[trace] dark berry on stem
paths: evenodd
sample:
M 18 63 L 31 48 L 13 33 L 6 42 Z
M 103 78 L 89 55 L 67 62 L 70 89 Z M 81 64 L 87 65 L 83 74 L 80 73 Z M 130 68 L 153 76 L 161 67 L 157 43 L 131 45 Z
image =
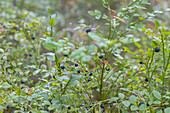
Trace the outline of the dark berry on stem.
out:
M 155 52 L 159 52 L 160 50 L 159 46 L 158 48 L 157 46 L 155 49 Z
M 61 66 L 61 69 L 65 69 L 65 66 Z
M 7 107 L 8 110 L 9 106 L 9 104 Z
M 92 108 L 92 105 L 88 106 L 91 108 Z
M 25 83 L 22 79 L 21 82 L 21 84 L 24 84 Z
M 79 106 L 81 107 L 85 105 L 81 104 Z
M 144 104 L 144 102 L 140 102 L 139 105 L 139 106 L 143 104 Z
M 142 60 L 141 62 L 138 63 L 143 64 Z
M 89 75 L 92 76 L 93 74 L 91 71 Z
M 145 78 L 145 81 L 148 82 L 148 80 L 149 79 Z
M 101 108 L 104 108 L 104 105 L 101 105 Z
M 52 101 L 52 99 L 49 99 L 50 104 Z
M 77 70 L 77 73 L 80 73 L 80 70 Z
M 88 79 L 88 83 L 89 82 L 92 80 Z
M 86 33 L 91 32 L 91 30 L 92 29 L 88 28 L 86 29 Z
M 75 67 L 79 66 L 78 65 L 78 63 L 75 63 Z
M 149 106 L 148 102 L 147 105 L 148 106 Z
M 32 55 L 30 52 L 29 56 L 31 57 Z
M 89 70 L 86 70 L 86 74 L 88 71 Z
M 110 68 L 106 68 L 107 71 L 110 71 Z
M 31 37 L 34 41 L 35 37 L 34 36 Z
M 72 109 L 71 108 L 71 106 L 68 106 L 68 110 Z
M 57 77 L 53 76 L 54 79 L 57 79 L 55 78 Z
M 105 56 L 102 55 L 100 55 L 99 58 L 101 59 Z
M 69 55 L 65 54 L 63 56 L 67 57 Z

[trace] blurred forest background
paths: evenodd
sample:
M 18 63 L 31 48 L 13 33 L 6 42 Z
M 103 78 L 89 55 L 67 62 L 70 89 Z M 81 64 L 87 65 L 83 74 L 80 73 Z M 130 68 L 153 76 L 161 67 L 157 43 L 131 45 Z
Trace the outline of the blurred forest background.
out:
M 94 21 L 92 17 L 87 13 L 87 11 L 92 10 L 92 11 L 96 9 L 102 12 L 107 12 L 107 9 L 102 6 L 102 4 L 101 0 L 0 0 L 0 18 L 12 18 L 14 19 L 19 17 L 21 13 L 19 12 L 22 11 L 31 11 L 33 16 L 38 17 L 42 16 L 46 17 L 48 16 L 48 12 L 47 10 L 49 7 L 52 13 L 57 15 L 57 21 L 56 26 L 55 26 L 57 30 L 62 30 L 62 28 L 72 27 L 76 27 L 78 23 L 85 23 L 88 25 L 94 25 L 94 26 L 100 23 L 101 23 L 102 20 L 96 21 L 96 23 L 94 23 Z M 159 10 L 163 8 L 168 8 L 170 1 L 168 0 L 149 0 L 149 1 L 152 5 L 148 7 L 147 11 Z M 111 9 L 116 10 L 120 9 L 121 5 L 121 2 L 124 2 L 124 0 L 110 0 L 111 2 Z M 162 18 L 160 15 L 159 19 L 164 21 L 165 22 L 169 25 L 169 21 L 170 19 L 168 16 L 168 18 L 164 16 Z M 149 27 L 153 27 L 152 24 L 153 23 L 147 23 L 148 28 Z M 130 1 L 131 0 L 127 0 L 127 5 Z M 13 16 L 12 17 L 9 15 L 13 14 Z

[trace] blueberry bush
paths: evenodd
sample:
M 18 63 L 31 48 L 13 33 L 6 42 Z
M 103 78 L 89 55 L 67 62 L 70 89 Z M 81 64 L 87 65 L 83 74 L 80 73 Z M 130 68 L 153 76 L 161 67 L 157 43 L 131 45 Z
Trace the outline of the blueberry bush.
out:
M 101 6 L 103 6 L 104 10 L 94 9 L 84 12 L 89 15 L 92 21 L 91 24 L 81 21 L 70 31 L 60 30 L 62 26 L 57 27 L 58 20 L 62 21 L 62 14 L 52 12 L 59 9 L 53 6 L 59 2 L 59 0 L 54 3 L 50 0 L 51 8 L 46 8 L 48 13 L 46 17 L 34 14 L 34 12 L 23 9 L 24 0 L 20 0 L 20 7 L 15 7 L 10 9 L 6 8 L 12 4 L 1 5 L 0 26 L 0 88 L 0 112 L 9 113 L 85 113 L 148 113 L 170 113 L 170 40 L 169 36 L 170 32 L 167 20 L 170 8 L 163 8 L 159 10 L 153 10 L 149 11 L 149 7 L 153 5 L 146 0 L 125 0 L 120 2 L 120 8 L 116 10 L 113 9 L 110 0 L 102 0 L 98 1 Z M 163 20 L 161 17 L 167 17 Z M 34 10 L 38 12 L 40 10 Z

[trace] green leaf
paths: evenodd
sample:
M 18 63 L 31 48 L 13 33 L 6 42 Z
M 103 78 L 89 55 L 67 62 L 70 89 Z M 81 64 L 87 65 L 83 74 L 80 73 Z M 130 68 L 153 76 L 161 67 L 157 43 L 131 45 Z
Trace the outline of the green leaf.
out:
M 99 48 L 108 48 L 107 44 L 108 44 L 112 41 L 110 41 L 106 39 L 102 38 L 94 33 L 92 32 L 88 33 L 88 34 L 92 40 L 96 41 L 96 45 L 97 44 Z
M 86 62 L 90 61 L 92 57 L 90 55 L 87 55 L 83 56 L 81 60 L 82 62 Z
M 44 113 L 49 113 L 49 112 L 42 110 L 39 112 Z
M 20 68 L 16 68 L 15 71 L 17 72 L 21 72 L 21 69 Z
M 97 19 L 100 19 L 101 17 L 101 12 L 97 10 L 95 10 L 95 16 L 96 14 L 95 18 Z
M 13 61 L 12 60 L 12 64 L 15 68 L 16 67 L 16 63 Z
M 5 81 L 0 88 L 3 87 L 1 88 L 6 88 L 4 89 L 9 88 L 12 86 L 10 85 L 6 82 Z
M 33 75 L 37 75 L 41 70 L 42 69 L 39 69 L 35 71 L 34 70 Z
M 55 42 L 51 41 L 47 41 L 43 43 L 43 46 L 47 49 L 52 51 L 53 50 L 61 47 L 61 45 Z
M 139 109 L 142 111 L 146 110 L 145 109 L 145 104 L 143 104 L 139 106 Z
M 145 20 L 145 18 L 139 17 L 140 20 Z
M 123 113 L 128 113 L 128 111 L 123 109 L 122 112 Z
M 54 36 L 54 38 L 55 38 L 61 34 L 63 32 L 61 31 L 57 32 Z
M 119 93 L 118 96 L 119 98 L 124 99 L 125 95 L 123 93 Z
M 139 43 L 135 42 L 134 42 L 137 47 L 140 48 L 141 46 Z
M 133 105 L 130 107 L 132 111 L 134 111 L 138 110 L 138 107 L 137 107 Z
M 165 109 L 164 112 L 166 113 L 170 113 L 170 107 L 169 107 Z
M 37 110 L 31 109 L 31 113 L 40 113 L 39 110 Z
M 10 69 L 8 69 L 9 74 L 10 73 L 13 73 L 14 71 Z
M 130 106 L 130 102 L 126 101 L 121 102 L 125 105 L 123 106 L 129 107 Z
M 49 8 L 48 7 L 48 12 L 51 17 L 51 12 Z
M 49 22 L 49 24 L 51 27 L 54 26 L 55 22 L 55 18 L 51 18 Z
M 153 93 L 154 97 L 156 97 L 158 99 L 162 98 L 161 97 L 161 95 L 158 91 L 154 90 Z
M 4 53 L 4 51 L 1 47 L 0 49 L 0 52 L 3 53 Z
M 163 113 L 162 110 L 160 110 L 155 113 Z
M 137 97 L 133 95 L 131 96 L 130 96 L 129 100 L 131 103 L 135 103 L 137 98 Z
M 29 13 L 29 12 L 25 14 L 25 18 Z
M 95 16 L 95 12 L 91 11 L 88 11 L 88 14 L 92 16 Z
M 158 27 L 161 25 L 159 23 L 156 19 L 155 21 L 155 26 Z
M 116 97 L 112 97 L 109 101 L 109 103 L 114 102 L 112 101 L 116 101 L 120 98 Z
M 87 50 L 83 47 L 80 48 L 75 50 L 70 54 L 70 58 L 80 58 L 80 56 L 85 56 L 85 55 L 84 51 Z
M 154 100 L 154 104 L 159 104 L 157 105 L 161 104 L 161 101 L 156 100 L 155 102 Z

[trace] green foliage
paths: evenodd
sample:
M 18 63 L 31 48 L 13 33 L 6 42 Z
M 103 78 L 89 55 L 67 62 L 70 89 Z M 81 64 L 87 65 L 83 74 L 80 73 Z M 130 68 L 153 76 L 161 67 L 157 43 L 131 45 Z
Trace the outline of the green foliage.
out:
M 169 28 L 159 20 L 156 17 L 163 13 L 163 10 L 150 12 L 146 10 L 149 4 L 147 0 L 131 0 L 128 4 L 124 1 L 119 11 L 112 10 L 111 3 L 107 0 L 101 0 L 105 8 L 105 12 L 97 10 L 86 12 L 94 19 L 101 22 L 99 25 L 93 21 L 93 26 L 84 24 L 83 19 L 79 21 L 80 25 L 73 30 L 68 29 L 73 33 L 65 32 L 66 28 L 59 32 L 57 27 L 58 23 L 59 13 L 55 14 L 53 4 L 51 5 L 52 9 L 48 8 L 49 18 L 38 17 L 33 13 L 21 10 L 17 6 L 14 11 L 7 9 L 0 5 L 7 14 L 1 19 L 0 30 L 0 80 L 0 110 L 3 112 L 33 112 L 37 113 L 60 112 L 64 113 L 69 112 L 120 112 L 124 113 L 133 112 L 161 112 L 170 113 L 170 79 L 169 75 L 170 67 L 169 62 L 170 58 L 169 39 Z M 146 25 L 149 19 L 154 24 L 154 28 L 148 28 Z M 160 48 L 160 52 L 155 52 L 155 48 Z M 91 32 L 85 33 L 88 27 Z M 58 1 L 50 1 L 50 3 L 58 3 Z M 79 66 L 74 66 L 76 62 Z M 36 37 L 34 40 L 30 37 Z

